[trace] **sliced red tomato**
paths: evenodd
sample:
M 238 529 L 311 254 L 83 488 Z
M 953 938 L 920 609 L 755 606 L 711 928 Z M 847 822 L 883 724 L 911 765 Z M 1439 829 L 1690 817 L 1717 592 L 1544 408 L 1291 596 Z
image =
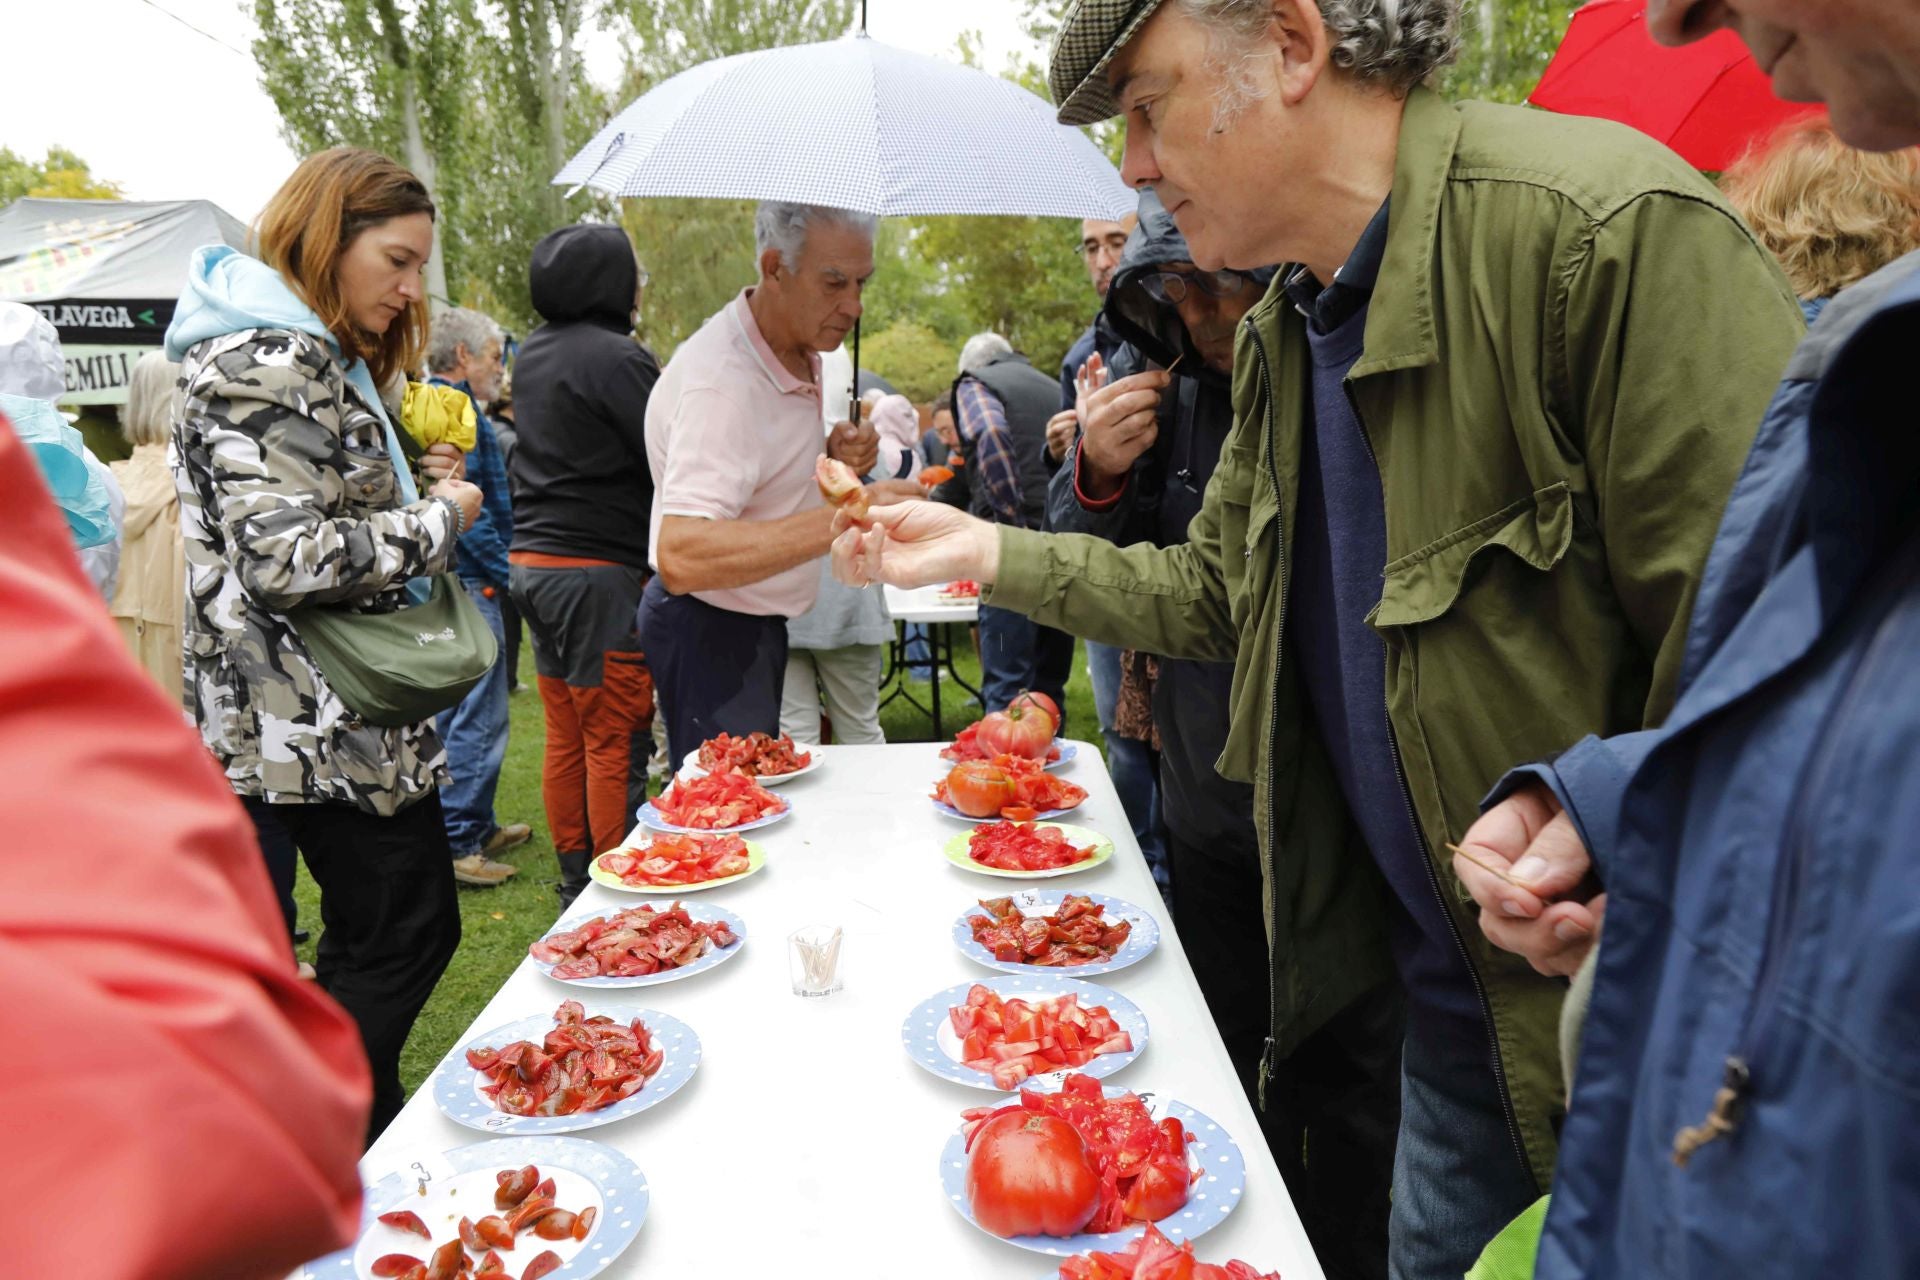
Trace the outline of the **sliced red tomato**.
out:
M 1221 1265 L 1198 1263 L 1191 1240 L 1176 1246 L 1150 1224 L 1144 1233 L 1119 1252 L 1096 1251 L 1062 1261 L 1058 1271 L 1059 1280 L 1281 1280 L 1278 1271 L 1262 1273 L 1250 1264 L 1237 1260 Z
M 1035 1002 L 1018 999 L 1005 1000 L 981 983 L 972 985 L 966 1004 L 949 1009 L 950 1024 L 961 1041 L 962 1064 L 991 1076 L 996 1086 L 1010 1092 L 1031 1076 L 1069 1067 L 1081 1067 L 1100 1054 L 1128 1052 L 1133 1047 L 1129 1034 L 1117 1028 L 1106 1008 L 1081 1009 L 1076 994 Z M 1109 1029 L 1091 1040 L 1077 1031 L 1076 1024 L 1096 1025 Z M 1069 1048 L 1062 1030 L 1075 1031 L 1076 1043 Z
M 811 763 L 811 753 L 799 749 L 790 736 L 783 734 L 776 738 L 757 731 L 739 738 L 723 733 L 702 744 L 696 754 L 698 766 L 709 773 L 738 772 L 750 777 L 779 777 L 799 772 Z
M 785 811 L 786 802 L 751 779 L 736 772 L 712 773 L 691 782 L 677 780 L 655 801 L 656 809 L 666 821 L 678 826 L 702 830 L 721 830 L 744 825 L 768 814 Z
M 1051 870 L 1075 865 L 1092 857 L 1096 846 L 1079 847 L 1071 843 L 1060 829 L 1021 821 L 1003 821 L 977 826 L 969 837 L 969 856 L 975 862 L 1002 870 L 1023 871 Z
M 1002 962 L 1030 964 L 1043 967 L 1072 967 L 1111 959 L 1130 937 L 1131 922 L 1106 920 L 1103 906 L 1082 895 L 1067 895 L 1053 914 L 1026 916 L 1007 898 L 980 900 L 979 905 L 987 914 L 970 916 L 967 922 L 975 940 Z M 1078 1033 L 1070 1024 L 1061 1029 L 1074 1035 L 1074 1042 L 1066 1047 L 1077 1047 Z

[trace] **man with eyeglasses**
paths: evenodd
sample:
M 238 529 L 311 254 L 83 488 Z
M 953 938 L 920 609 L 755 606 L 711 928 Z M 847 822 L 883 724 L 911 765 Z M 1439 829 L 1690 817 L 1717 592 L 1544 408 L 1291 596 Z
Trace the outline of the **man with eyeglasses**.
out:
M 1154 192 L 1142 193 L 1139 222 L 1108 293 L 1099 323 L 1120 343 L 1108 368 L 1096 359 L 1082 404 L 1086 420 L 1080 441 L 1050 488 L 1050 522 L 1056 531 L 1092 533 L 1119 544 L 1183 545 L 1234 422 L 1231 383 L 1235 331 L 1273 279 L 1274 269 L 1202 271 L 1193 264 L 1188 244 Z M 1225 749 L 1232 709 L 1233 663 L 1155 656 L 1150 685 L 1151 724 L 1158 741 L 1159 810 L 1173 888 L 1171 913 L 1208 1006 L 1250 1100 L 1259 1101 L 1258 1074 L 1268 1026 L 1267 971 L 1260 856 L 1251 785 L 1222 777 L 1214 765 Z M 1399 1060 L 1405 1004 L 1398 984 L 1388 980 L 1356 1000 L 1276 1065 L 1260 1123 L 1324 1271 L 1335 1280 L 1384 1276 L 1390 1184 L 1399 1111 Z
M 1125 116 L 1124 178 L 1161 196 L 1203 269 L 1299 263 L 1245 318 L 1235 341 L 1235 424 L 1186 545 L 1162 550 L 980 525 L 931 503 L 881 507 L 835 549 L 843 573 L 905 585 L 965 576 L 983 583 L 983 603 L 1099 639 L 1236 664 L 1223 773 L 1254 784 L 1263 858 L 1270 1009 L 1269 1071 L 1350 1004 L 1397 973 L 1409 996 L 1388 1253 L 1396 1278 L 1460 1280 L 1490 1238 L 1535 1200 L 1553 1170 L 1565 1092 L 1555 1031 L 1565 988 L 1481 936 L 1447 854 L 1511 763 L 1563 750 L 1586 734 L 1643 730 L 1668 716 L 1688 653 L 1688 626 L 1716 527 L 1773 383 L 1804 326 L 1785 277 L 1711 185 L 1662 146 L 1616 125 L 1444 98 L 1426 86 L 1458 48 L 1460 0 L 1080 0 L 1064 20 L 1050 75 L 1064 124 Z M 1675 307 L 1676 281 L 1710 280 Z

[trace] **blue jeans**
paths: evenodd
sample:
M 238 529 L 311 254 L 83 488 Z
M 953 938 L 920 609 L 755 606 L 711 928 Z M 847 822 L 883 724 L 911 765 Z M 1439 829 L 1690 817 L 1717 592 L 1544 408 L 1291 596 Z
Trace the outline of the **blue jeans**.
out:
M 1164 899 L 1171 891 L 1170 865 L 1160 819 L 1156 761 L 1152 748 L 1146 743 L 1119 735 L 1112 730 L 1120 685 L 1120 648 L 1090 641 L 1086 643 L 1089 672 L 1097 712 L 1107 749 L 1107 765 L 1137 841 Z
M 462 579 L 471 599 L 485 618 L 501 646 L 502 658 L 456 707 L 439 715 L 436 726 L 447 748 L 450 783 L 440 790 L 448 842 L 456 859 L 477 852 L 499 827 L 494 817 L 495 796 L 507 746 L 509 727 L 509 690 L 499 592 L 492 599 L 483 594 L 483 584 Z
M 1065 710 L 1065 686 L 1072 669 L 1073 638 L 1052 628 L 1038 626 L 1024 614 L 984 605 L 979 608 L 978 620 L 981 653 L 983 710 L 1004 710 L 1021 691 L 1032 690 L 1049 695 Z
M 919 623 L 907 623 L 905 629 L 905 655 L 908 677 L 916 681 L 926 681 L 932 664 L 931 649 L 926 625 Z
M 1486 1245 L 1541 1194 L 1513 1146 L 1491 1067 L 1485 1028 L 1415 1010 L 1409 1016 L 1402 1065 L 1402 1113 L 1393 1173 L 1393 1197 L 1389 1220 L 1389 1274 L 1392 1280 L 1460 1280 Z

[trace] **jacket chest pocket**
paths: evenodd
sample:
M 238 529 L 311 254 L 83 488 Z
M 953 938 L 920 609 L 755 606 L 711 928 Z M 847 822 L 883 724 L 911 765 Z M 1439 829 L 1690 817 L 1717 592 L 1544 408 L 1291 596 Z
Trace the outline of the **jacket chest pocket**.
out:
M 1574 509 L 1568 486 L 1562 481 L 1517 500 L 1384 567 L 1381 599 L 1368 618 L 1386 643 L 1386 697 L 1420 813 L 1438 816 L 1452 834 L 1471 824 L 1476 798 L 1513 763 L 1567 747 L 1563 711 L 1590 725 L 1605 723 L 1602 711 L 1581 704 L 1608 696 L 1590 655 L 1573 637 L 1598 633 L 1570 610 L 1564 574 L 1556 571 L 1573 543 Z
M 1573 504 L 1567 483 L 1563 481 L 1540 490 L 1387 565 L 1383 572 L 1382 596 L 1369 620 L 1380 631 L 1435 622 L 1458 607 L 1477 582 L 1507 559 L 1543 573 L 1552 570 L 1566 554 L 1573 537 Z
M 347 414 L 340 440 L 339 462 L 345 498 L 349 505 L 371 511 L 387 510 L 399 505 L 399 487 L 393 462 L 387 450 L 383 424 L 372 414 L 354 410 Z
M 1278 587 L 1273 580 L 1278 553 L 1277 530 L 1279 513 L 1277 501 L 1266 485 L 1260 483 L 1257 458 L 1251 450 L 1229 446 L 1218 465 L 1221 472 L 1231 467 L 1233 475 L 1246 477 L 1248 483 L 1221 488 L 1219 495 L 1219 548 L 1220 564 L 1235 627 L 1244 632 L 1254 608 Z

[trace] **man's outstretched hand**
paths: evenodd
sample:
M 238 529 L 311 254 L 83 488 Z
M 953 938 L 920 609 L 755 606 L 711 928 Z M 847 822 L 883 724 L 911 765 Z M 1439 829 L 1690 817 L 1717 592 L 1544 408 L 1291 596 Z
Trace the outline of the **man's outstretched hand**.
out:
M 839 532 L 832 549 L 832 568 L 837 579 L 849 586 L 864 586 L 879 582 L 909 588 L 968 578 L 988 584 L 998 575 L 999 535 L 995 526 L 941 503 L 910 502 L 872 508 L 867 529 L 856 527 L 842 515 L 836 517 L 835 526 Z

